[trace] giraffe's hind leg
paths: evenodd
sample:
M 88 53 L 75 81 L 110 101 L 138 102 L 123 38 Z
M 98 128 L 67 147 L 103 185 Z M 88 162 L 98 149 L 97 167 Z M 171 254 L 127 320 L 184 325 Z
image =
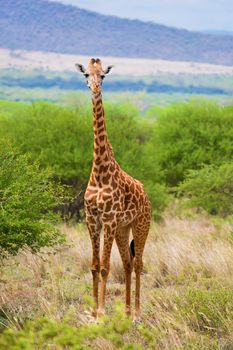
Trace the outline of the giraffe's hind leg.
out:
M 141 214 L 135 221 L 132 228 L 134 243 L 134 252 L 135 256 L 134 261 L 134 269 L 136 277 L 135 301 L 135 313 L 134 320 L 136 321 L 140 319 L 140 278 L 143 267 L 143 262 L 142 258 L 145 244 L 148 234 L 150 225 L 150 221 L 151 217 L 149 212 L 147 213 Z
M 100 298 L 99 307 L 97 312 L 98 316 L 102 316 L 105 312 L 105 306 L 106 286 L 109 272 L 110 268 L 110 258 L 112 246 L 115 236 L 116 230 L 115 225 L 113 229 L 112 224 L 113 223 L 111 223 L 106 224 L 105 222 L 104 227 L 104 238 L 103 251 L 100 264 L 100 274 L 101 278 L 100 293 Z
M 131 301 L 130 303 L 131 295 L 131 275 L 133 267 L 133 258 L 130 253 L 129 246 L 129 240 L 130 226 L 127 226 L 117 230 L 115 239 L 121 256 L 125 273 L 125 284 L 126 288 L 125 297 L 125 312 L 127 316 L 130 316 L 131 312 Z

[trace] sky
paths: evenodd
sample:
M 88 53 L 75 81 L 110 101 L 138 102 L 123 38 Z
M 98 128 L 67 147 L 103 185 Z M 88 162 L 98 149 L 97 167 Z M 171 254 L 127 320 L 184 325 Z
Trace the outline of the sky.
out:
M 214 30 L 233 31 L 233 0 L 117 0 L 115 1 L 109 0 L 55 0 L 66 4 L 70 4 L 93 11 L 109 15 L 114 15 L 119 17 L 144 20 L 181 28 L 192 30 Z

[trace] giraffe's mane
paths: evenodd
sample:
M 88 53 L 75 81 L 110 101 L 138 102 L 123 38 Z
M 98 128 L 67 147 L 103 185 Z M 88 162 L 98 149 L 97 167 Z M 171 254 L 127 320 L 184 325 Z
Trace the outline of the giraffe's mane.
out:
M 107 141 L 108 148 L 109 152 L 109 155 L 114 157 L 114 154 L 112 146 L 108 138 Z

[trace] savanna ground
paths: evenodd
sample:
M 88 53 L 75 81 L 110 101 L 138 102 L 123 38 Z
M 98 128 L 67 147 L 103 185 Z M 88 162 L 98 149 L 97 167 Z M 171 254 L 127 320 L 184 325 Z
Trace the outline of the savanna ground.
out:
M 233 214 L 232 145 L 233 140 L 232 73 L 201 75 L 193 75 L 156 74 L 156 80 L 160 85 L 165 83 L 167 88 L 189 89 L 196 85 L 200 89 L 208 87 L 214 94 L 206 95 L 220 104 L 202 99 L 195 99 L 187 103 L 176 103 L 188 100 L 192 94 L 184 93 L 109 92 L 104 95 L 112 102 L 106 102 L 107 127 L 117 160 L 125 170 L 143 182 L 150 196 L 154 210 L 152 223 L 144 254 L 144 268 L 142 278 L 142 325 L 135 325 L 123 317 L 124 285 L 124 274 L 117 247 L 113 247 L 107 297 L 107 316 L 95 323 L 90 316 L 92 285 L 90 266 L 92 252 L 89 236 L 84 223 L 56 224 L 60 232 L 65 235 L 67 241 L 52 248 L 43 248 L 41 253 L 32 254 L 28 248 L 19 251 L 16 256 L 1 260 L 0 267 L 0 349 L 8 350 L 81 349 L 194 349 L 233 350 Z M 0 106 L 0 160 L 8 159 L 3 148 L 10 143 L 10 158 L 4 169 L 0 161 L 0 237 L 5 238 L 11 231 L 19 245 L 22 237 L 21 232 L 29 232 L 29 242 L 32 236 L 43 246 L 47 244 L 40 241 L 40 226 L 45 220 L 40 218 L 43 203 L 51 209 L 56 203 L 50 198 L 53 186 L 46 188 L 48 176 L 74 186 L 75 195 L 85 186 L 90 170 L 92 158 L 92 133 L 90 99 L 84 92 L 72 92 L 56 87 L 56 83 L 73 83 L 73 76 L 68 73 L 47 73 L 41 76 L 41 71 L 24 72 L 10 69 L 0 71 L 0 98 L 25 101 L 33 104 L 1 101 Z M 26 191 L 28 183 L 35 189 L 38 206 Z M 9 218 L 4 213 L 5 204 L 1 197 L 7 197 L 12 191 L 12 199 L 8 202 Z M 146 86 L 154 83 L 149 76 L 142 78 Z M 46 177 L 45 186 L 41 191 L 41 177 Z M 38 88 L 42 80 L 51 87 Z M 33 103 L 38 100 L 60 103 Z M 134 281 L 133 277 L 132 305 L 134 305 Z M 128 83 L 138 83 L 134 76 Z M 6 245 L 15 253 L 17 247 Z M 0 239 L 0 248 L 7 248 Z M 177 102 L 165 108 L 158 107 L 172 103 Z M 191 199 L 191 209 L 185 206 Z M 217 95 L 216 87 L 224 92 Z M 18 163 L 10 162 L 18 158 L 19 154 Z M 30 166 L 36 160 L 36 166 Z M 1 225 L 5 219 L 7 225 Z
M 173 349 L 233 349 L 233 249 L 233 221 L 213 218 L 204 213 L 198 213 L 189 210 L 181 213 L 178 205 L 174 205 L 165 212 L 161 222 L 152 224 L 144 255 L 144 269 L 142 277 L 142 323 L 146 330 L 134 325 L 122 331 L 124 344 L 135 344 L 130 348 Z M 46 250 L 41 255 L 34 255 L 26 251 L 21 252 L 17 257 L 9 260 L 1 269 L 1 328 L 8 327 L 20 330 L 26 320 L 38 318 L 45 315 L 59 323 L 68 318 L 68 322 L 72 327 L 90 324 L 90 311 L 86 297 L 91 295 L 92 281 L 90 270 L 91 247 L 85 224 L 59 226 L 67 238 L 67 243 L 54 249 Z M 108 283 L 107 302 L 107 314 L 111 318 L 114 313 L 113 308 L 117 300 L 124 301 L 124 275 L 118 251 L 114 245 L 111 260 L 111 272 Z M 115 343 L 99 335 L 92 343 L 91 348 L 102 349 L 115 349 Z M 68 349 L 70 346 L 60 345 L 50 339 L 42 349 Z M 21 349 L 19 348 L 12 345 L 12 349 Z

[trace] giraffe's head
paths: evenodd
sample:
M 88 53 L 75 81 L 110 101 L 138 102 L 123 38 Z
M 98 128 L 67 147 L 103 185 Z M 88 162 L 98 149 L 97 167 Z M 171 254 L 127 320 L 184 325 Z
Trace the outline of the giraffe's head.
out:
M 75 65 L 79 72 L 83 73 L 86 79 L 87 85 L 92 91 L 93 93 L 97 93 L 101 91 L 101 87 L 103 79 L 104 79 L 105 75 L 109 73 L 113 66 L 109 66 L 105 69 L 102 68 L 101 60 L 98 57 L 97 59 L 91 58 L 89 62 L 87 70 L 82 64 L 75 64 Z

